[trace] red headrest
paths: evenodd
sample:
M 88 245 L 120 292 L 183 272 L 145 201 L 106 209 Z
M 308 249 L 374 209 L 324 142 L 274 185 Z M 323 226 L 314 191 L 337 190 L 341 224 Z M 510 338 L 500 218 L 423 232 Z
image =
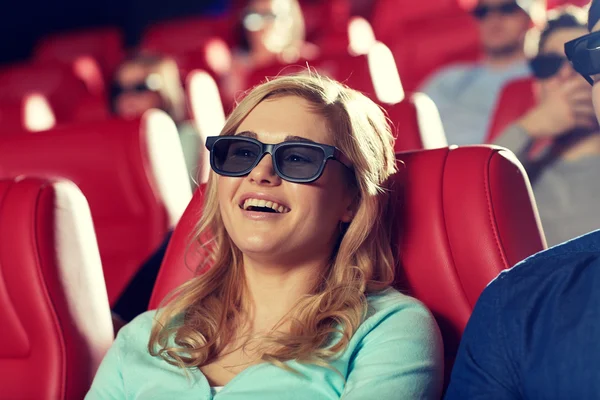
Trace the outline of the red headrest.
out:
M 404 92 L 392 53 L 385 44 L 377 41 L 366 55 L 351 56 L 346 50 L 330 54 L 325 54 L 309 60 L 302 60 L 290 65 L 275 64 L 253 71 L 247 81 L 248 89 L 271 77 L 306 72 L 308 65 L 322 75 L 327 76 L 343 83 L 354 89 L 363 93 L 372 99 L 383 103 L 392 104 L 399 102 L 404 97 Z
M 521 166 L 513 154 L 499 147 L 479 146 L 398 153 L 397 157 L 406 164 L 392 179 L 391 186 L 395 214 L 398 258 L 401 266 L 398 286 L 420 299 L 433 311 L 443 332 L 448 362 L 452 363 L 460 337 L 480 292 L 500 271 L 545 248 L 545 242 L 528 180 Z M 196 243 L 189 247 L 193 229 L 200 217 L 202 205 L 202 193 L 198 189 L 174 233 L 155 287 L 150 307 L 155 309 L 166 294 L 193 276 L 203 255 Z
M 396 139 L 394 148 L 396 152 L 424 149 L 432 149 L 448 146 L 445 134 L 437 108 L 434 102 L 426 95 L 422 93 L 416 93 L 411 96 L 396 104 L 384 106 L 392 123 Z
M 144 261 L 159 246 L 168 230 L 177 222 L 191 197 L 191 193 L 182 152 L 175 126 L 168 116 L 160 111 L 152 110 L 141 119 L 130 121 L 112 120 L 67 126 L 44 132 L 26 135 L 8 135 L 0 137 L 0 178 L 27 175 L 65 178 L 76 183 L 89 201 L 100 248 L 110 302 L 113 304 Z
M 150 27 L 144 35 L 140 46 L 142 49 L 160 52 L 168 54 L 196 50 L 202 46 L 206 39 L 215 36 L 223 39 L 229 44 L 235 43 L 236 30 L 234 29 L 236 22 L 232 17 L 237 17 L 235 15 L 216 18 L 194 17 L 177 19 L 158 23 Z
M 430 308 L 438 320 L 444 339 L 448 374 L 454 358 L 461 335 L 477 299 L 484 288 L 498 273 L 546 247 L 537 211 L 527 177 L 521 165 L 513 154 L 499 147 L 474 146 L 402 153 L 396 156 L 405 163 L 404 176 L 396 178 L 394 192 L 401 195 L 396 217 L 400 265 L 399 288 L 406 288 Z
M 477 23 L 472 16 L 465 11 L 460 9 L 413 21 L 407 21 L 393 25 L 393 29 L 377 37 L 388 44 L 394 55 L 405 91 L 413 91 L 418 89 L 425 78 L 443 66 L 460 62 L 473 62 L 480 58 L 481 48 Z M 377 36 L 381 28 L 376 21 L 372 22 Z M 421 1 L 416 3 L 429 3 Z
M 0 332 L 0 392 L 3 398 L 56 399 L 82 399 L 89 388 L 100 361 L 112 343 L 113 333 L 110 313 L 95 236 L 87 202 L 76 186 L 69 182 L 52 183 L 38 179 L 0 180 L 0 314 L 2 321 Z
M 14 66 L 4 69 L 0 73 L 0 100 L 7 101 L 17 101 L 30 94 L 41 94 L 47 98 L 56 116 L 57 122 L 68 122 L 72 120 L 79 101 L 91 95 L 86 86 L 76 75 L 72 66 L 55 64 L 47 65 L 28 64 Z
M 81 56 L 89 56 L 98 62 L 103 73 L 104 79 L 108 81 L 112 78 L 112 74 L 124 56 L 123 41 L 122 34 L 118 28 L 110 27 L 91 29 L 58 34 L 46 37 L 37 46 L 35 50 L 35 59 L 46 62 L 57 61 L 69 64 L 74 60 Z
M 535 105 L 535 101 L 533 89 L 534 78 L 528 77 L 512 81 L 505 85 L 501 92 L 497 102 L 486 141 L 488 143 L 492 143 L 510 124 L 515 122 Z

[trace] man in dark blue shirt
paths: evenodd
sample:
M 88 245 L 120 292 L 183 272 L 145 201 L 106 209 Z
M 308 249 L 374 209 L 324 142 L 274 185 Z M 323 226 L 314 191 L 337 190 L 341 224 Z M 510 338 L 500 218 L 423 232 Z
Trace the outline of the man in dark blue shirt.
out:
M 513 268 L 500 274 L 482 293 L 464 333 L 445 400 L 486 399 L 600 399 L 600 230 L 584 236 L 532 256 Z

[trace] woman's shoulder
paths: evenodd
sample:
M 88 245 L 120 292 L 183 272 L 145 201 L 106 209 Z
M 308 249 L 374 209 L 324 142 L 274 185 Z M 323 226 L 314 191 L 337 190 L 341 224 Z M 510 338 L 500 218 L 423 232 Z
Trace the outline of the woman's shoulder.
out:
M 402 293 L 393 288 L 389 288 L 385 290 L 377 293 L 369 294 L 367 298 L 368 309 L 366 318 L 359 330 L 368 331 L 384 325 L 389 329 L 405 328 L 416 329 L 423 331 L 433 331 L 437 332 L 438 328 L 434 318 L 429 310 L 422 302 L 415 298 Z M 383 320 L 387 323 L 382 324 Z
M 391 287 L 379 292 L 373 293 L 367 295 L 367 301 L 369 308 L 369 316 L 375 313 L 390 311 L 398 311 L 402 309 L 422 309 L 427 310 L 423 303 L 417 299 L 408 295 L 402 293 Z
M 137 347 L 137 343 L 145 349 L 147 346 L 150 335 L 156 314 L 156 310 L 150 310 L 139 315 L 119 330 L 116 341 L 122 345 L 126 344 L 126 348 L 131 349 Z

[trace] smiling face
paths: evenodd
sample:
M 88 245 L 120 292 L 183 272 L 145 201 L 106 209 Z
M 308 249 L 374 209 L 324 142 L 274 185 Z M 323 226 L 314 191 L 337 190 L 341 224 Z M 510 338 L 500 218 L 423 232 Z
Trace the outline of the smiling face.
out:
M 246 257 L 267 261 L 276 261 L 282 264 L 293 264 L 318 260 L 327 262 L 338 239 L 340 222 L 349 222 L 352 217 L 351 206 L 354 194 L 349 181 L 347 168 L 337 161 L 329 160 L 321 177 L 313 183 L 305 184 L 292 183 L 284 180 L 275 173 L 271 156 L 267 154 L 247 176 L 238 178 L 217 176 L 217 187 L 219 207 L 224 225 L 231 239 Z M 328 122 L 324 117 L 312 111 L 310 103 L 300 97 L 286 96 L 264 100 L 251 111 L 236 130 L 237 134 L 253 137 L 264 143 L 273 144 L 299 138 L 323 144 L 334 145 Z M 278 212 L 253 211 L 262 207 L 276 208 Z

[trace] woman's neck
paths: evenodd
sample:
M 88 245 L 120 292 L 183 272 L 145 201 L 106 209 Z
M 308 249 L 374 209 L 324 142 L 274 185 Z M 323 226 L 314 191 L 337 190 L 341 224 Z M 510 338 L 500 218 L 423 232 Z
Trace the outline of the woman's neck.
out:
M 283 266 L 267 266 L 254 262 L 244 256 L 244 267 L 245 279 L 248 292 L 248 319 L 252 326 L 251 330 L 256 333 L 269 331 L 275 328 L 281 328 L 280 324 L 298 302 L 302 298 L 312 292 L 323 269 L 323 265 L 316 263 L 309 263 L 291 268 Z

